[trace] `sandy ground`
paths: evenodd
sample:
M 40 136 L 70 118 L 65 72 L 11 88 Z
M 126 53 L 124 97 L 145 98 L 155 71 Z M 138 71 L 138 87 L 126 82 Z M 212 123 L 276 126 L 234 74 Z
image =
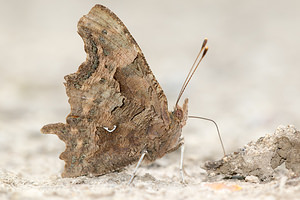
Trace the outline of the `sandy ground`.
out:
M 65 163 L 57 158 L 64 149 L 64 145 L 55 135 L 42 135 L 39 131 L 44 124 L 53 122 L 64 121 L 69 109 L 63 84 L 63 76 L 76 71 L 81 62 L 85 60 L 82 41 L 76 32 L 76 24 L 80 17 L 88 12 L 94 4 L 100 3 L 110 8 L 122 19 L 143 50 L 149 64 L 169 99 L 169 108 L 172 109 L 184 78 L 197 53 L 204 37 L 208 37 L 210 49 L 206 58 L 184 95 L 190 98 L 189 114 L 213 118 L 218 122 L 223 136 L 226 149 L 230 152 L 268 133 L 273 133 L 278 126 L 290 124 L 300 127 L 300 82 L 299 75 L 300 17 L 298 0 L 291 0 L 276 2 L 269 0 L 239 1 L 235 0 L 221 1 L 197 1 L 175 2 L 170 0 L 160 1 L 117 0 L 111 1 L 98 1 L 60 0 L 44 1 L 32 0 L 22 1 L 12 0 L 8 1 L 0 0 L 0 176 L 0 199 L 119 199 L 126 197 L 133 199 L 290 199 L 297 199 L 300 194 L 299 181 L 286 180 L 284 175 L 269 183 L 259 184 L 233 180 L 208 179 L 205 173 L 200 167 L 205 160 L 222 158 L 222 153 L 214 126 L 207 122 L 190 119 L 184 130 L 186 144 L 185 163 L 187 185 L 180 184 L 179 168 L 179 151 L 170 154 L 150 165 L 142 167 L 132 186 L 126 185 L 133 170 L 132 167 L 122 172 L 94 178 L 82 177 L 74 179 L 61 179 L 60 174 Z M 212 186 L 216 183 L 223 183 L 229 187 L 218 190 Z

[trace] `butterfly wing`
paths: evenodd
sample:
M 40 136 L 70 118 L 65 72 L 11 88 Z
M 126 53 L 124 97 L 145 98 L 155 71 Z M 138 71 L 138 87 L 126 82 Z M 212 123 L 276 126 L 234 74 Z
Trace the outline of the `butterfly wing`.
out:
M 83 39 L 87 57 L 85 62 L 81 64 L 77 72 L 69 75 L 65 76 L 65 86 L 72 112 L 66 117 L 66 124 L 60 123 L 46 125 L 42 129 L 43 133 L 57 134 L 66 144 L 66 149 L 59 157 L 66 162 L 62 177 L 73 177 L 90 174 L 99 175 L 124 168 L 124 167 L 137 161 L 144 149 L 154 150 L 159 147 L 159 139 L 164 131 L 169 128 L 171 122 L 166 97 L 151 71 L 139 47 L 127 29 L 117 16 L 105 7 L 97 4 L 89 13 L 81 18 L 78 24 L 78 32 Z M 156 131 L 159 128 L 161 132 Z

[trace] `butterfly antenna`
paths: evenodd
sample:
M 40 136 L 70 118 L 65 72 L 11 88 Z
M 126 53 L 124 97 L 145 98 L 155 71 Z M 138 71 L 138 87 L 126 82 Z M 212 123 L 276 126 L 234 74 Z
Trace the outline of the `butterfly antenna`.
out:
M 223 140 L 222 140 L 221 136 L 217 123 L 213 120 L 208 118 L 196 116 L 188 116 L 188 118 L 193 118 L 205 120 L 212 122 L 216 127 L 218 135 L 222 148 L 224 156 L 226 155 L 225 149 L 223 144 Z
M 208 47 L 206 46 L 207 42 L 207 38 L 205 38 L 202 44 L 202 46 L 192 66 L 183 84 L 178 97 L 176 102 L 175 107 L 177 107 L 177 105 L 188 84 L 198 67 L 202 60 L 206 54 L 208 50 Z M 201 57 L 200 56 L 203 51 L 203 53 Z

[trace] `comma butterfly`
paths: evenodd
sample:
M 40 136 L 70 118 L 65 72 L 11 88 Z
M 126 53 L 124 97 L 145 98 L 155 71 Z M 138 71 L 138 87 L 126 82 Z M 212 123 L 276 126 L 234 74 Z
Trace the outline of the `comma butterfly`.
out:
M 66 117 L 66 123 L 58 123 L 46 125 L 40 131 L 44 134 L 55 134 L 66 143 L 66 149 L 59 157 L 66 162 L 62 177 L 75 177 L 85 175 L 102 175 L 122 169 L 131 164 L 138 162 L 137 168 L 142 160 L 153 161 L 162 157 L 167 153 L 174 151 L 183 146 L 182 128 L 186 123 L 188 111 L 188 99 L 184 100 L 183 106 L 179 106 L 178 102 L 187 84 L 195 70 L 191 71 L 184 84 L 173 112 L 168 111 L 167 99 L 162 89 L 150 69 L 140 48 L 120 19 L 108 9 L 101 5 L 95 5 L 89 13 L 81 18 L 78 24 L 78 33 L 82 37 L 87 55 L 86 61 L 82 63 L 76 73 L 65 76 L 65 86 L 72 112 Z M 197 59 L 203 51 L 197 66 L 204 56 L 207 50 L 205 39 Z M 182 170 L 182 158 L 181 160 L 181 172 Z

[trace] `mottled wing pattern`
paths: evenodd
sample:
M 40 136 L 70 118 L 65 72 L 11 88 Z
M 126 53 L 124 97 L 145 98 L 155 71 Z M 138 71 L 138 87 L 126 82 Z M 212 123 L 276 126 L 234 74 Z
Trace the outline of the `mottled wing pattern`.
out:
M 100 5 L 96 5 L 87 15 L 82 17 L 78 24 L 78 32 L 84 41 L 84 47 L 87 54 L 86 62 L 82 63 L 76 73 L 65 76 L 65 86 L 72 112 L 66 117 L 66 124 L 60 123 L 46 125 L 42 129 L 43 133 L 57 134 L 66 144 L 66 149 L 59 157 L 66 162 L 62 177 L 73 177 L 90 174 L 99 175 L 118 170 L 137 161 L 144 149 L 148 149 L 151 161 L 151 149 L 159 149 L 159 139 L 162 134 L 152 130 L 161 129 L 162 133 L 170 127 L 170 116 L 168 112 L 167 100 L 162 90 L 151 71 L 139 47 L 119 18 L 108 9 Z

